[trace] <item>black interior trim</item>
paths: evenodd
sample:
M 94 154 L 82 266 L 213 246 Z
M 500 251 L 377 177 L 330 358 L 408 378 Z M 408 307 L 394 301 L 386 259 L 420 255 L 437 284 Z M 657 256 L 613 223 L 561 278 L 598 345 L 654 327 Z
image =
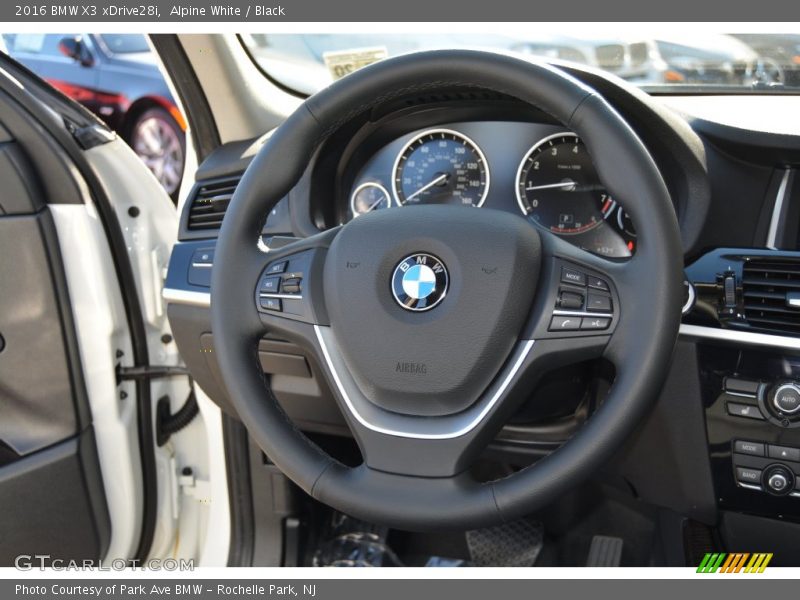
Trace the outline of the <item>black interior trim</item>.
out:
M 231 533 L 227 567 L 247 567 L 253 565 L 254 541 L 255 525 L 250 469 L 248 436 L 243 424 L 238 420 L 223 412 L 222 419 L 230 509 Z

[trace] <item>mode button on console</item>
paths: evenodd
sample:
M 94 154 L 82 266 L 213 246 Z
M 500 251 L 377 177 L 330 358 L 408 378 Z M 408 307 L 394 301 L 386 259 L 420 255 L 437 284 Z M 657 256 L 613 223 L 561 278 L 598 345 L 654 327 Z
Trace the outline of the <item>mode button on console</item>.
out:
M 766 455 L 764 443 L 738 440 L 734 442 L 734 453 L 743 454 L 762 457 Z

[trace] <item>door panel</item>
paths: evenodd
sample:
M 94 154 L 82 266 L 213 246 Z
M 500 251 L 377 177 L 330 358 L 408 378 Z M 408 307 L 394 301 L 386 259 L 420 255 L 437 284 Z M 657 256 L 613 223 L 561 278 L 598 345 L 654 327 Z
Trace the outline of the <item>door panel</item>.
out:
M 110 537 L 110 529 L 99 472 L 92 430 L 89 428 L 79 436 L 70 438 L 47 449 L 34 453 L 0 468 L 0 506 L 4 507 L 0 514 L 0 566 L 13 566 L 18 555 L 48 555 L 53 559 L 78 560 L 90 559 L 96 561 L 104 556 Z
M 65 332 L 61 321 L 44 239 L 43 215 L 7 216 L 0 219 L 0 328 L 6 346 L 0 354 L 0 404 L 2 415 L 0 422 L 0 443 L 6 449 L 7 459 L 25 456 L 76 435 L 79 431 L 74 394 L 64 341 Z
M 26 147 L 32 138 L 44 133 L 22 120 L 16 119 L 0 123 L 0 179 L 0 376 L 0 564 L 11 567 L 19 554 L 48 554 L 54 557 L 74 559 L 103 559 L 109 544 L 111 532 L 80 357 L 56 231 L 40 175 L 50 170 L 39 167 Z M 18 141 L 15 132 L 22 133 L 25 144 Z M 0 103 L 10 101 L 0 94 Z

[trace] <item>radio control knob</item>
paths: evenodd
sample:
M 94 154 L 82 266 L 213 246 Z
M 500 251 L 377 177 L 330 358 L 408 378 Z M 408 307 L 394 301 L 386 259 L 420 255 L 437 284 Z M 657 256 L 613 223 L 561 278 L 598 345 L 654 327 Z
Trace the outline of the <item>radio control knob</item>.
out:
M 765 470 L 762 479 L 765 489 L 769 492 L 776 495 L 783 495 L 787 494 L 793 489 L 795 482 L 795 478 L 793 473 L 789 469 L 782 465 L 772 465 Z

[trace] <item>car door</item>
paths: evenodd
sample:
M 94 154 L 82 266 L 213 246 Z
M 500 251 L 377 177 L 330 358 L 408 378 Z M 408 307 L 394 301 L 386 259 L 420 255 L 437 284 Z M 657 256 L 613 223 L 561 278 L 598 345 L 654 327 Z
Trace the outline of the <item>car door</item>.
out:
M 54 560 L 126 560 L 147 557 L 155 535 L 157 502 L 151 386 L 147 373 L 153 346 L 163 335 L 155 299 L 161 290 L 150 289 L 169 253 L 161 241 L 150 243 L 147 236 L 164 238 L 171 225 L 168 212 L 161 212 L 162 228 L 148 227 L 133 245 L 123 237 L 119 207 L 114 207 L 91 165 L 106 164 L 122 170 L 144 169 L 125 145 L 85 110 L 62 97 L 8 57 L 0 56 L 0 221 L 0 507 L 0 566 L 26 567 Z M 128 248 L 137 245 L 146 248 L 144 257 L 130 254 Z M 126 208 L 124 214 L 131 218 L 147 213 Z M 169 383 L 163 383 L 158 395 L 169 392 Z M 163 205 L 172 207 L 168 198 L 161 193 Z

